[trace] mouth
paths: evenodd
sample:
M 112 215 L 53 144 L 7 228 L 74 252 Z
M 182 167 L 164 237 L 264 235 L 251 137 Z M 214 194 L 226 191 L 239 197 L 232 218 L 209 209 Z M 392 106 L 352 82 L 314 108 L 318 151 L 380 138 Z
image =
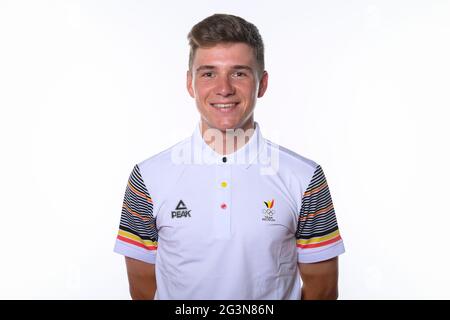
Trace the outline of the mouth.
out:
M 234 108 L 240 103 L 238 102 L 233 102 L 229 103 L 210 103 L 211 106 L 216 109 L 226 111 L 224 110 L 229 110 Z

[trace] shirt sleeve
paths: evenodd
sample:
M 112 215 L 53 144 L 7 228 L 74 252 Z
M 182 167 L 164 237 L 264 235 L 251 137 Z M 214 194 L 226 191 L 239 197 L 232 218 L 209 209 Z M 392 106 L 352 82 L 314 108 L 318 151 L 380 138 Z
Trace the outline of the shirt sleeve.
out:
M 156 220 L 153 215 L 153 201 L 142 178 L 140 171 L 139 166 L 135 165 L 128 181 L 123 202 L 119 229 L 114 248 L 114 252 L 139 260 L 149 263 L 155 264 L 156 253 L 158 244 L 158 235 L 156 225 Z
M 320 165 L 316 165 L 315 171 L 303 196 L 296 235 L 297 248 L 298 254 L 298 262 L 303 263 L 312 263 L 327 260 L 335 257 L 345 252 L 344 244 L 340 234 L 329 188 L 323 171 Z

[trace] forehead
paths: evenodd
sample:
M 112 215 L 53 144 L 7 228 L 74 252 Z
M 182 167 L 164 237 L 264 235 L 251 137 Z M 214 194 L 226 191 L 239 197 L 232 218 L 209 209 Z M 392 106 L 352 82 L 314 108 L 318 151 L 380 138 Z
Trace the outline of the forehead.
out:
M 255 59 L 253 48 L 247 44 L 243 43 L 221 43 L 211 47 L 205 48 L 201 47 L 196 50 L 195 56 L 193 62 L 193 66 L 208 65 L 216 66 L 239 65 L 243 65 L 256 66 L 256 57 Z

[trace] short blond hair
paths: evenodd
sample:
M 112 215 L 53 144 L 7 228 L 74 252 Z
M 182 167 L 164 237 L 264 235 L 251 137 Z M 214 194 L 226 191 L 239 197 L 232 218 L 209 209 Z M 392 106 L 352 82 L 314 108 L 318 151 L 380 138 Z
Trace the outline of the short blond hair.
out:
M 264 62 L 264 46 L 262 38 L 256 26 L 240 17 L 227 14 L 215 14 L 208 17 L 193 26 L 187 37 L 189 41 L 190 48 L 189 61 L 189 70 L 192 70 L 192 66 L 196 50 L 200 47 L 211 47 L 220 43 L 245 43 L 252 47 L 257 61 L 259 74 L 261 75 L 265 69 Z

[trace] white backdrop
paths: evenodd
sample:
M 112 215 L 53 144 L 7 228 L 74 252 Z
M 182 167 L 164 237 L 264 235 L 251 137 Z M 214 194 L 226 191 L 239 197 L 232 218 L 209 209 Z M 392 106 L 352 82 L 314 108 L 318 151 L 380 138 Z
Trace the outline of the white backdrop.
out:
M 185 74 L 188 58 L 187 33 L 194 24 L 212 13 L 230 13 L 240 15 L 258 26 L 266 45 L 266 66 L 269 73 L 269 90 L 257 104 L 256 117 L 266 137 L 321 164 L 328 179 L 347 252 L 340 259 L 340 299 L 448 299 L 450 260 L 448 251 L 449 208 L 447 204 L 450 154 L 448 145 L 450 105 L 450 1 L 378 1 L 133 1 L 0 1 L 0 178 L 1 219 L 0 246 L 0 298 L 81 299 L 129 299 L 124 259 L 112 252 L 119 221 L 122 200 L 128 177 L 134 165 L 191 134 L 198 119 L 197 111 L 185 88 Z

